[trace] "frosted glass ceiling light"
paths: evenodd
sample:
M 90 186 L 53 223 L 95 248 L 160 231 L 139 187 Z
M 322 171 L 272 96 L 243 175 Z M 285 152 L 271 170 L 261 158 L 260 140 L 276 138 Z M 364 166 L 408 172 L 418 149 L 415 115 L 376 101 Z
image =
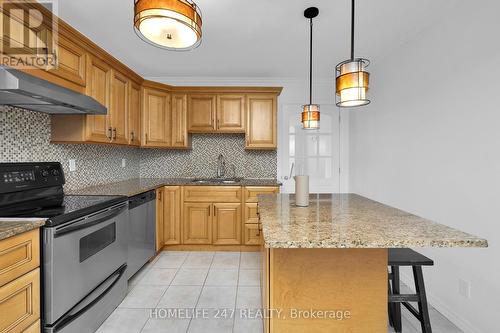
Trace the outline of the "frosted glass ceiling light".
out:
M 309 104 L 303 106 L 301 121 L 302 123 L 303 129 L 319 129 L 320 125 L 320 106 L 316 104 L 312 104 L 312 65 L 313 61 L 312 54 L 312 45 L 313 30 L 312 32 L 313 24 L 313 20 L 319 13 L 318 8 L 314 7 L 308 7 L 304 12 L 304 16 L 310 20 L 310 54 L 309 91 L 310 95 Z
M 169 50 L 190 50 L 196 48 L 201 43 L 202 35 L 202 24 L 201 13 L 198 7 L 193 2 L 186 0 L 135 0 L 134 11 L 134 29 L 137 35 L 146 42 L 158 47 Z
M 340 107 L 351 107 L 367 105 L 371 101 L 367 98 L 367 94 L 369 86 L 369 74 L 366 70 L 370 62 L 366 59 L 360 58 L 354 58 L 354 36 L 355 0 L 352 0 L 351 27 L 351 58 L 338 64 L 336 67 L 336 105 Z

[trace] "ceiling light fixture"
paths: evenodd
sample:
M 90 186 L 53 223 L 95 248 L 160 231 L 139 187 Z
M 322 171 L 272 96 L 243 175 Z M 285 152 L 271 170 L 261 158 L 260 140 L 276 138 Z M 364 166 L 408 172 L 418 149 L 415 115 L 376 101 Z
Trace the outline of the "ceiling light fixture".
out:
M 340 107 L 353 107 L 367 105 L 371 101 L 367 98 L 367 94 L 369 86 L 369 74 L 366 69 L 370 63 L 369 60 L 362 58 L 354 58 L 354 32 L 355 10 L 355 0 L 352 0 L 351 25 L 351 55 L 350 59 L 339 63 L 336 67 L 336 105 Z
M 181 51 L 193 49 L 200 45 L 202 37 L 202 23 L 201 12 L 196 4 L 188 0 L 135 0 L 134 9 L 134 30 L 139 37 L 145 41 L 153 45 L 164 49 Z
M 315 7 L 308 7 L 304 12 L 304 16 L 309 19 L 310 23 L 310 45 L 309 82 L 309 92 L 310 96 L 309 100 L 309 104 L 303 106 L 302 116 L 301 118 L 303 129 L 319 129 L 320 125 L 320 106 L 317 104 L 312 104 L 312 79 L 313 49 L 313 18 L 317 17 L 319 13 L 319 9 Z

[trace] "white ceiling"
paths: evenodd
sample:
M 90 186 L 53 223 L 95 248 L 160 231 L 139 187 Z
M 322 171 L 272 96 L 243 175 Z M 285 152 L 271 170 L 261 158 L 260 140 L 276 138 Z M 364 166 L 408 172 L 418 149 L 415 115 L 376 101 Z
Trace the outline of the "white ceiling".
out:
M 314 22 L 315 62 L 315 74 L 319 77 L 332 77 L 335 64 L 349 57 L 350 1 L 346 0 L 195 0 L 203 12 L 203 42 L 199 48 L 188 52 L 174 52 L 162 50 L 145 43 L 136 36 L 133 30 L 133 0 L 59 0 L 59 16 L 144 77 L 206 77 L 243 78 L 308 77 L 308 43 L 309 31 L 308 20 L 303 17 L 303 10 L 310 6 L 317 6 L 321 12 Z M 430 26 L 447 14 L 454 5 L 455 0 L 357 0 L 356 55 L 368 58 L 374 63 L 395 48 L 400 46 L 424 29 Z

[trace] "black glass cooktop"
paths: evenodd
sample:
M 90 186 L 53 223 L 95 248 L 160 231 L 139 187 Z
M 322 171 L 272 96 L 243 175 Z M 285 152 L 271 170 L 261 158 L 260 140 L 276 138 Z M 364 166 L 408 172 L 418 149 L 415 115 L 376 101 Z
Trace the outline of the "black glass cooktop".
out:
M 28 204 L 22 205 L 25 207 L 19 207 L 14 211 L 9 212 L 8 216 L 27 217 L 36 217 L 47 218 L 45 226 L 51 227 L 76 219 L 83 217 L 121 202 L 127 201 L 127 196 L 97 196 L 75 195 L 66 195 L 56 199 L 52 198 L 50 202 L 39 202 L 35 207 Z M 5 214 L 1 215 L 7 217 Z

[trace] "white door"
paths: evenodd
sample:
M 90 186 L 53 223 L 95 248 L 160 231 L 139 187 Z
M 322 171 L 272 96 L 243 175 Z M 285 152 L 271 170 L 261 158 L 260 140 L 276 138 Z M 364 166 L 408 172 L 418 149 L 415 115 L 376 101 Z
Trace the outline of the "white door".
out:
M 295 185 L 293 175 L 305 174 L 310 176 L 310 193 L 334 193 L 340 191 L 340 142 L 339 109 L 334 105 L 321 105 L 320 130 L 303 130 L 300 120 L 301 112 L 301 105 L 282 104 L 279 135 L 279 171 L 280 179 L 283 183 L 282 193 L 293 193 Z M 293 164 L 292 178 L 288 178 Z

